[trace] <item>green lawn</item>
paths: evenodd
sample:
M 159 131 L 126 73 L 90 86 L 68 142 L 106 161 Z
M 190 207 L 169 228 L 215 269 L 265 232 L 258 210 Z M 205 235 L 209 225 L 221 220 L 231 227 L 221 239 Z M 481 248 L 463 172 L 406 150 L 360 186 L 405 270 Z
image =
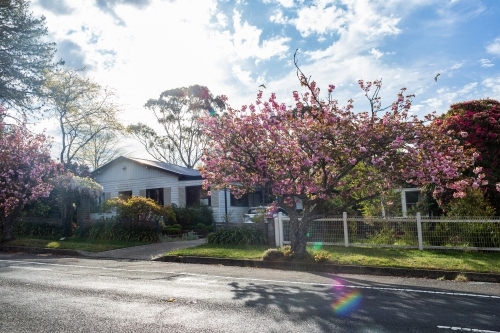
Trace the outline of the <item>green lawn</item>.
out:
M 15 246 L 34 247 L 43 248 L 64 249 L 79 250 L 93 252 L 98 252 L 122 248 L 135 246 L 148 244 L 150 243 L 138 242 L 132 242 L 118 241 L 104 240 L 84 239 L 68 237 L 63 240 L 60 238 L 46 237 L 34 238 L 18 236 L 15 240 L 4 245 Z
M 500 253 L 496 252 L 481 253 L 466 251 L 424 251 L 403 249 L 338 247 L 330 246 L 324 246 L 320 248 L 308 248 L 309 252 L 324 251 L 329 254 L 331 263 L 347 265 L 360 265 L 388 267 L 431 269 L 462 271 L 500 273 Z M 209 244 L 203 244 L 196 247 L 169 252 L 168 255 L 191 256 L 243 259 L 260 259 L 267 246 L 236 246 Z

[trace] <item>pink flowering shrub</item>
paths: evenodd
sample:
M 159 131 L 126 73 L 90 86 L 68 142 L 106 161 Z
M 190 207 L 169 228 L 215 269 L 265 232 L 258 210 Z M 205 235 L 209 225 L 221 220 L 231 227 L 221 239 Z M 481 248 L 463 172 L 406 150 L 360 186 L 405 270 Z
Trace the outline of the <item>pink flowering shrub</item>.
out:
M 478 153 L 474 166 L 471 166 L 466 172 L 470 175 L 480 175 L 476 181 L 471 184 L 473 188 L 483 188 L 486 196 L 491 204 L 495 206 L 497 213 L 500 212 L 500 167 L 500 160 L 497 155 L 500 150 L 500 102 L 490 99 L 474 100 L 451 105 L 450 110 L 439 119 L 435 121 L 436 125 L 441 127 L 443 131 L 448 133 L 453 136 L 464 145 L 475 149 Z
M 34 201 L 41 197 L 48 197 L 53 186 L 50 180 L 55 174 L 57 170 L 57 166 L 50 156 L 50 142 L 44 134 L 32 134 L 24 124 L 18 125 L 8 125 L 0 121 L 0 221 L 3 231 L 3 241 L 6 242 L 14 239 L 13 228 L 15 220 L 26 203 Z M 3 112 L 0 105 L 0 120 Z

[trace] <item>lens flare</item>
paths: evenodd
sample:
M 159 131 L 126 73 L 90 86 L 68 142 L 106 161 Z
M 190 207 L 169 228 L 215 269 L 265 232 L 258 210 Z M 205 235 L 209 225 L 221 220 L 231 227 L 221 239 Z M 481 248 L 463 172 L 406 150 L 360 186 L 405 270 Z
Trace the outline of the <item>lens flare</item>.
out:
M 312 249 L 315 251 L 317 251 L 321 249 L 322 247 L 322 243 L 318 242 L 317 242 L 313 244 Z
M 333 309 L 335 314 L 339 316 L 348 316 L 353 312 L 361 305 L 362 297 L 359 291 L 352 291 L 343 295 L 332 305 L 332 309 Z

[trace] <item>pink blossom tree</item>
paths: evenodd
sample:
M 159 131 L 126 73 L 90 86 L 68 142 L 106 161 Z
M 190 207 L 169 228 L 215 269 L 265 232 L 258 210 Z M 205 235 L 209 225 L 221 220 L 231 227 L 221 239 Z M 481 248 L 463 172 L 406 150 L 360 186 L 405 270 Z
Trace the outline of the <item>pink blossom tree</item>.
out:
M 256 103 L 238 109 L 228 108 L 226 113 L 219 117 L 206 115 L 202 120 L 205 135 L 209 137 L 209 145 L 202 159 L 204 165 L 202 172 L 205 179 L 205 187 L 216 189 L 228 188 L 237 196 L 263 187 L 279 198 L 278 204 L 288 208 L 291 226 L 290 233 L 292 251 L 299 257 L 306 256 L 307 229 L 311 221 L 322 216 L 321 206 L 325 201 L 338 198 L 347 205 L 373 198 L 405 182 L 420 186 L 430 184 L 435 185 L 436 193 L 448 187 L 455 191 L 455 196 L 465 196 L 464 190 L 479 178 L 462 179 L 462 170 L 472 165 L 477 156 L 472 149 L 464 149 L 458 141 L 447 134 L 436 130 L 432 124 L 435 116 L 430 114 L 422 120 L 409 114 L 413 95 L 404 96 L 405 88 L 401 89 L 393 103 L 386 108 L 382 108 L 379 94 L 383 81 L 364 82 L 360 80 L 359 84 L 370 102 L 370 111 L 355 112 L 352 99 L 343 108 L 331 97 L 335 86 L 329 85 L 327 99 L 320 99 L 320 91 L 315 82 L 307 78 L 297 66 L 297 73 L 301 86 L 306 88 L 306 93 L 293 92 L 295 107 L 288 107 L 279 101 L 273 92 L 265 102 L 262 91 L 258 93 Z M 301 199 L 303 206 L 302 219 L 296 212 L 296 198 Z
M 8 242 L 14 239 L 13 232 L 15 221 L 25 204 L 36 200 L 40 197 L 48 197 L 53 186 L 50 180 L 55 174 L 57 170 L 57 164 L 50 158 L 50 148 L 51 144 L 43 134 L 33 134 L 26 128 L 25 124 L 17 125 L 9 125 L 0 121 L 0 224 L 3 230 L 3 242 Z M 5 112 L 0 105 L 0 120 Z

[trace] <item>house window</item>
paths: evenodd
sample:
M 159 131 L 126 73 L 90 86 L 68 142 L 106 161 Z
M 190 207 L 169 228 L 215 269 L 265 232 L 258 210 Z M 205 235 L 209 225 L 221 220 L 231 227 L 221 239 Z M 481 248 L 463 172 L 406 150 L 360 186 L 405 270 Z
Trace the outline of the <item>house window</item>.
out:
M 192 206 L 203 205 L 210 206 L 211 204 L 211 199 L 209 195 L 208 196 L 208 191 L 203 189 L 202 186 L 190 186 L 186 187 L 186 205 L 188 206 Z
M 164 197 L 163 188 L 157 188 L 153 189 L 146 189 L 146 197 L 151 199 L 153 200 L 161 206 L 165 205 L 164 204 Z
M 230 205 L 236 207 L 248 207 L 248 194 L 246 194 L 242 195 L 239 199 L 237 198 L 231 193 L 230 196 Z
M 420 192 L 418 191 L 405 191 L 406 207 L 407 210 L 409 210 L 415 206 L 419 201 L 420 197 Z
M 121 191 L 117 194 L 119 194 L 119 197 L 126 199 L 131 198 L 132 196 L 132 191 Z
M 248 198 L 248 206 L 250 207 L 263 206 L 262 193 L 261 191 L 257 191 L 257 192 L 247 194 Z
M 244 194 L 240 199 L 237 199 L 231 192 L 230 199 L 230 205 L 236 207 L 252 207 L 261 206 L 263 205 L 262 192 L 260 191 L 255 191 L 257 192 L 248 193 Z

